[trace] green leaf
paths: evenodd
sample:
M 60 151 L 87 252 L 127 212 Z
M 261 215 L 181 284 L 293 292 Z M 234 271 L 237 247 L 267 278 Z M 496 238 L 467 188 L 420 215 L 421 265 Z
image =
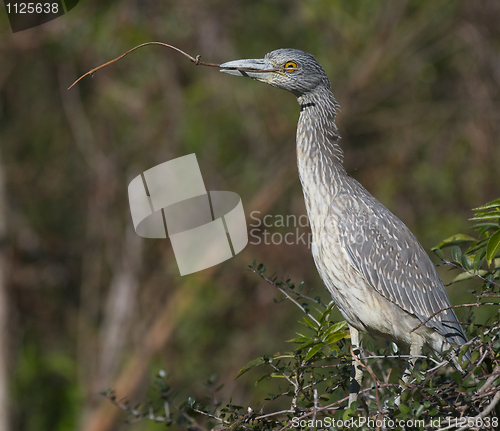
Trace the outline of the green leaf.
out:
M 334 308 L 334 304 L 332 300 L 328 305 L 325 310 L 320 316 L 318 320 L 321 322 L 325 322 L 331 313 L 333 308 Z M 317 301 L 319 304 L 320 300 L 319 299 L 319 302 Z
M 401 404 L 398 406 L 400 411 L 401 412 L 406 415 L 410 413 L 411 412 L 411 408 L 408 406 L 404 404 Z
M 500 230 L 494 234 L 490 237 L 486 250 L 486 257 L 488 264 L 491 264 L 492 259 L 493 259 L 500 248 Z
M 486 222 L 481 222 L 471 226 L 471 229 L 492 228 L 498 228 L 498 223 Z
M 286 342 L 291 343 L 304 343 L 310 340 L 310 338 L 306 337 L 297 337 L 299 338 L 289 339 L 291 340 L 286 340 Z
M 479 236 L 487 236 L 487 232 L 491 230 L 493 230 L 493 233 L 499 230 L 500 229 L 500 225 L 496 224 L 495 225 L 494 227 L 484 227 L 480 229 L 479 230 L 478 232 Z
M 424 404 L 419 404 L 417 408 L 415 413 L 415 417 L 417 417 L 417 418 L 421 415 L 425 408 Z
M 468 235 L 459 233 L 452 236 L 444 240 L 434 247 L 431 249 L 434 251 L 441 248 L 445 247 L 464 243 L 469 242 L 474 242 L 478 241 L 474 238 Z
M 343 321 L 338 323 L 337 323 L 328 328 L 322 335 L 322 338 L 325 339 L 329 337 L 330 335 L 334 333 L 342 330 L 347 327 L 347 322 Z
M 440 259 L 444 259 L 444 254 L 442 250 L 438 248 L 436 248 L 432 250 Z
M 456 245 L 452 247 L 451 254 L 452 258 L 455 262 L 459 262 L 461 261 L 462 253 L 461 248 L 457 246 Z
M 500 216 L 500 211 L 492 211 L 490 212 L 482 212 L 478 213 L 473 217 L 468 220 L 474 221 L 491 220 L 497 220 Z
M 465 254 L 469 255 L 475 253 L 480 250 L 484 250 L 484 251 L 485 254 L 485 248 L 487 244 L 489 238 L 487 238 L 480 241 L 475 244 L 473 244 L 466 250 Z
M 461 256 L 461 261 L 462 267 L 466 270 L 470 270 L 471 268 L 471 263 L 468 257 L 464 255 Z
M 342 322 L 335 323 L 330 329 L 334 330 L 332 331 L 338 331 L 347 328 L 348 326 L 346 321 L 342 321 Z
M 272 374 L 268 373 L 263 375 L 255 382 L 255 386 L 256 385 L 262 381 L 267 379 L 271 379 L 273 376 Z
M 301 322 L 298 322 L 304 325 L 309 327 L 315 331 L 319 330 L 318 329 L 317 325 L 314 323 L 308 318 L 304 316 L 303 319 L 305 321 Z
M 317 345 L 317 346 L 311 348 L 307 354 L 305 358 L 305 360 L 306 362 L 314 356 L 320 350 L 322 346 L 321 345 Z
M 499 230 L 500 230 L 500 225 L 498 222 L 494 222 L 488 221 L 490 222 L 481 222 L 474 225 L 470 228 L 477 230 L 480 237 L 484 237 L 487 233 L 489 231 L 494 231 L 491 233 L 494 233 Z
M 326 339 L 325 343 L 330 344 L 336 343 L 338 341 L 345 338 L 348 338 L 349 332 L 350 331 L 339 331 L 341 332 L 336 332 L 332 334 Z
M 306 342 L 303 344 L 297 347 L 296 350 L 303 350 L 315 344 L 317 344 L 317 340 L 313 339 L 310 339 L 310 341 Z
M 295 356 L 294 355 L 289 353 L 290 354 L 282 354 L 284 355 L 277 354 L 273 356 L 273 360 L 275 360 L 287 358 L 295 358 Z
M 268 375 L 272 378 L 287 378 L 284 375 L 276 373 L 272 373 Z
M 429 415 L 432 416 L 436 416 L 439 412 L 434 406 L 429 412 Z
M 480 270 L 475 273 L 472 273 L 464 272 L 458 275 L 453 279 L 451 283 L 455 283 L 461 281 L 477 277 L 476 276 L 476 274 L 482 276 L 483 276 L 489 272 L 485 270 Z
M 251 369 L 260 365 L 262 365 L 266 363 L 262 357 L 253 360 L 249 362 L 239 371 L 237 377 L 235 378 L 238 378 L 245 373 Z
M 500 207 L 500 198 L 498 198 L 479 207 L 473 209 L 473 211 L 481 211 L 486 210 L 492 208 Z
M 343 421 L 349 421 L 351 417 L 352 418 L 357 416 L 357 402 L 355 402 L 351 404 L 351 407 L 350 407 L 345 410 L 344 411 L 342 418 Z

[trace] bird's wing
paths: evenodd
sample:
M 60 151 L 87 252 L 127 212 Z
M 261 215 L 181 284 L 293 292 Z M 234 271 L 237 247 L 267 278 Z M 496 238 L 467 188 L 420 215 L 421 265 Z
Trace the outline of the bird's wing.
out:
M 402 221 L 395 216 L 371 195 L 358 183 L 354 187 L 361 187 L 365 199 L 351 199 L 352 195 L 344 194 L 345 202 L 338 226 L 341 244 L 344 248 L 352 265 L 376 291 L 395 304 L 424 321 L 440 310 L 451 305 L 447 293 L 434 265 L 418 241 Z M 453 309 L 448 309 L 433 317 L 426 325 L 435 329 L 452 343 L 460 345 L 467 341 Z M 341 194 L 337 199 L 343 199 Z

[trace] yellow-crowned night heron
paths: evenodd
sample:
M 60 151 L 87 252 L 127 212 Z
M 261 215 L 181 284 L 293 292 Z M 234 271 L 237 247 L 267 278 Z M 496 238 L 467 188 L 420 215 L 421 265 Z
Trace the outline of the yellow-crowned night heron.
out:
M 441 312 L 416 330 L 412 330 L 435 313 L 451 305 L 447 293 L 433 264 L 418 241 L 403 222 L 394 215 L 376 199 L 357 181 L 347 174 L 343 166 L 343 152 L 339 144 L 340 137 L 335 121 L 339 105 L 331 91 L 329 81 L 322 67 L 312 55 L 295 49 L 280 49 L 269 53 L 262 59 L 237 60 L 221 64 L 222 72 L 238 76 L 245 76 L 291 92 L 296 96 L 300 107 L 300 116 L 296 135 L 298 168 L 313 237 L 312 254 L 320 275 L 349 326 L 353 346 L 359 346 L 359 331 L 387 338 L 410 346 L 410 355 L 419 355 L 424 343 L 439 355 L 453 347 L 466 343 L 466 337 L 452 308 Z M 359 367 L 353 367 L 349 402 L 356 400 L 363 374 Z M 402 379 L 408 381 L 411 360 Z M 270 69 L 282 69 L 269 72 L 251 72 Z

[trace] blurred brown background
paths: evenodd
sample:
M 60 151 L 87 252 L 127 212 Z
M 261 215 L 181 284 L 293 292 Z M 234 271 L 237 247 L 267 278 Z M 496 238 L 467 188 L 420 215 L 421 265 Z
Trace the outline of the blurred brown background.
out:
M 327 298 L 306 245 L 251 244 L 235 258 L 199 273 L 180 277 L 169 240 L 143 240 L 133 232 L 126 189 L 130 180 L 153 165 L 195 152 L 208 190 L 229 190 L 240 194 L 250 224 L 252 210 L 264 215 L 305 215 L 305 210 L 295 162 L 295 130 L 299 107 L 292 95 L 252 81 L 220 74 L 217 69 L 197 67 L 180 55 L 161 47 L 144 47 L 67 91 L 67 87 L 80 75 L 143 42 L 155 40 L 170 43 L 211 63 L 243 58 L 259 58 L 272 49 L 294 47 L 313 53 L 325 68 L 343 110 L 338 117 L 347 170 L 408 225 L 428 250 L 448 235 L 467 230 L 470 209 L 500 195 L 500 4 L 497 0 L 409 1 L 396 0 L 292 1 L 181 1 L 123 0 L 119 2 L 82 1 L 70 13 L 39 27 L 13 34 L 2 9 L 0 19 L 0 430 L 53 431 L 157 430 L 164 426 L 152 423 L 118 424 L 121 413 L 98 393 L 113 387 L 119 396 L 143 401 L 155 373 L 164 368 L 182 396 L 204 397 L 202 382 L 215 372 L 225 385 L 221 395 L 247 407 L 266 396 L 266 384 L 255 386 L 251 372 L 234 382 L 238 370 L 252 358 L 292 348 L 283 341 L 294 337 L 299 327 L 293 304 L 274 304 L 275 291 L 245 269 L 255 259 L 282 276 L 305 282 L 312 295 Z M 452 302 L 466 301 L 465 287 L 450 288 Z M 294 227 L 271 226 L 268 233 L 295 231 Z

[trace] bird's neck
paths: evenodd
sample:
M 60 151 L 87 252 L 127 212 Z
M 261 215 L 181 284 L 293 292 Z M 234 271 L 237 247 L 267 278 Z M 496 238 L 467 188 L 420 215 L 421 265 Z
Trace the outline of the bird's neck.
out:
M 343 164 L 343 152 L 338 143 L 340 138 L 335 121 L 336 114 L 340 107 L 330 89 L 322 88 L 314 92 L 308 93 L 297 98 L 301 107 L 301 111 L 297 129 L 297 155 L 299 174 L 303 189 L 305 200 L 313 235 L 320 229 L 328 211 L 328 207 L 338 192 L 341 184 L 341 180 L 346 174 Z

